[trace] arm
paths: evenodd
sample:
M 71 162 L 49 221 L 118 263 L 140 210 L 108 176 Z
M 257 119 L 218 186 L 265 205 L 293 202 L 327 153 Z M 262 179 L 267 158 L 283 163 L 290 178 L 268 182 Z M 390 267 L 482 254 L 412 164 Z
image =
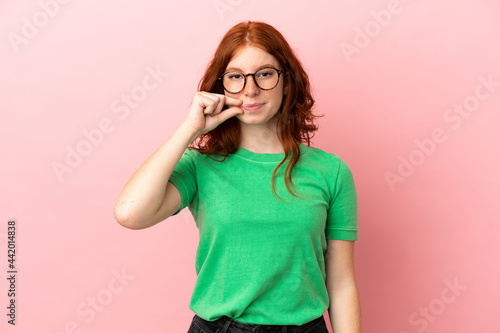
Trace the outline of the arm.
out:
M 173 184 L 168 182 L 171 175 L 186 149 L 198 136 L 217 127 L 221 123 L 231 117 L 244 112 L 239 106 L 244 101 L 227 96 L 205 92 L 197 92 L 194 97 L 187 118 L 167 141 L 151 156 L 143 164 L 130 178 L 115 204 L 114 213 L 115 218 L 121 225 L 131 229 L 144 229 L 164 220 L 180 209 L 182 203 L 179 191 Z M 231 106 L 226 111 L 221 110 L 225 104 Z
M 135 172 L 126 185 L 119 197 L 115 206 L 114 213 L 116 219 L 121 225 L 131 229 L 141 229 L 149 227 L 167 218 L 180 208 L 181 199 L 176 188 L 171 184 L 167 184 L 170 177 L 176 165 L 187 147 L 199 134 L 198 132 L 186 123 L 182 123 L 172 136 Z
M 354 270 L 354 241 L 339 240 L 327 239 L 327 251 L 325 255 L 326 284 L 330 301 L 330 306 L 328 310 L 331 323 L 334 333 L 361 333 L 361 312 L 358 292 L 355 279 Z

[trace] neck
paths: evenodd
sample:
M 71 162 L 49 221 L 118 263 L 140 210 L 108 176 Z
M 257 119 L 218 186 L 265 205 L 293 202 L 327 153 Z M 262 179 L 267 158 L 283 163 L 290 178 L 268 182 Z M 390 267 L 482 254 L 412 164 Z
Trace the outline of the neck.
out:
M 241 134 L 240 147 L 256 153 L 284 153 L 283 148 L 278 136 L 277 131 L 276 121 L 265 124 L 256 124 L 256 125 L 240 123 Z

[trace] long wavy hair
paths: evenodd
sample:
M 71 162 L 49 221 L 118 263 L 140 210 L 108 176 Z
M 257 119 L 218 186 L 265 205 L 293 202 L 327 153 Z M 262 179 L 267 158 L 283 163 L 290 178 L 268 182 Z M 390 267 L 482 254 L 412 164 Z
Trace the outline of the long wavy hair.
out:
M 285 72 L 284 79 L 284 91 L 288 92 L 283 96 L 283 100 L 277 115 L 277 133 L 285 153 L 285 157 L 272 173 L 272 192 L 277 196 L 275 185 L 275 175 L 291 154 L 291 158 L 286 168 L 284 176 L 286 186 L 289 192 L 296 197 L 300 197 L 292 192 L 290 185 L 295 189 L 292 180 L 292 171 L 301 156 L 300 147 L 301 142 L 306 143 L 310 147 L 310 141 L 318 127 L 313 122 L 314 118 L 321 117 L 313 114 L 312 109 L 315 102 L 311 94 L 308 76 L 298 58 L 282 34 L 270 25 L 262 22 L 248 21 L 233 26 L 223 37 L 198 86 L 198 91 L 203 91 L 224 94 L 224 89 L 218 77 L 223 74 L 232 57 L 240 50 L 246 46 L 257 46 L 276 58 Z M 240 143 L 240 121 L 235 117 L 231 117 L 212 130 L 201 134 L 189 147 L 197 150 L 203 154 L 216 154 L 225 158 L 237 150 Z

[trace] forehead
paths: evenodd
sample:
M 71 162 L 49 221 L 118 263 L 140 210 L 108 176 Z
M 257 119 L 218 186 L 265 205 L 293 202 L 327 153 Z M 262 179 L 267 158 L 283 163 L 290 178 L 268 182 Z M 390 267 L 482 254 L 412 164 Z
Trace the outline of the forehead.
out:
M 262 49 L 258 47 L 252 46 L 246 46 L 235 54 L 228 64 L 226 68 L 233 68 L 238 69 L 249 72 L 255 70 L 259 67 L 266 65 L 272 65 L 279 68 L 279 63 L 276 58 L 267 52 Z

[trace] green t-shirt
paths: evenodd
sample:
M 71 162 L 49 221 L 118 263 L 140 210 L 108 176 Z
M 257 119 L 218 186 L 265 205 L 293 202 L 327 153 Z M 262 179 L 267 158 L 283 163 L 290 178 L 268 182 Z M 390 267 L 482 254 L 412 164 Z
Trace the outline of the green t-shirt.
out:
M 301 156 L 292 173 L 292 179 L 296 189 L 294 193 L 307 199 L 296 198 L 287 191 L 283 176 L 288 161 L 283 164 L 276 174 L 276 192 L 284 201 L 276 198 L 272 192 L 271 181 L 272 173 L 286 154 L 260 154 L 241 148 L 221 162 L 215 161 L 193 149 L 187 148 L 169 179 L 176 187 L 182 196 L 182 207 L 175 215 L 188 205 L 199 230 L 199 243 L 195 260 L 197 277 L 189 307 L 192 311 L 205 320 L 213 321 L 225 315 L 239 322 L 266 325 L 301 325 L 321 316 L 329 307 L 329 298 L 327 293 L 324 257 L 327 247 L 326 239 L 357 240 L 357 198 L 353 176 L 347 164 L 336 155 L 300 143 Z M 216 155 L 210 155 L 219 160 L 224 159 Z

